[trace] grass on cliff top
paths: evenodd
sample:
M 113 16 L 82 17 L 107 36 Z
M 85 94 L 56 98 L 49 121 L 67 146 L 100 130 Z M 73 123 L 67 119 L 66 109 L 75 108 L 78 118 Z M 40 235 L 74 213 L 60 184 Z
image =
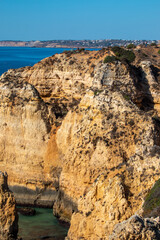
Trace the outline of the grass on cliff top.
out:
M 116 47 L 112 47 L 111 49 L 115 55 L 116 56 L 111 55 L 113 56 L 108 56 L 104 59 L 104 63 L 113 63 L 117 60 L 122 61 L 127 61 L 129 63 L 133 62 L 135 59 L 135 55 L 132 51 L 124 49 L 124 48 L 119 47 L 115 46 Z
M 150 213 L 151 213 L 151 211 L 158 207 L 160 207 L 160 179 L 157 181 L 156 182 L 148 194 L 145 199 L 145 201 L 143 205 L 144 213 L 144 215 L 146 215 Z
M 66 50 L 62 52 L 68 55 L 76 54 L 77 53 L 81 53 L 86 51 L 85 48 L 76 48 L 78 49 Z
M 136 48 L 136 47 L 137 46 L 132 43 L 130 43 L 127 47 L 127 49 L 131 49 Z
M 117 60 L 119 60 L 114 56 L 108 56 L 104 59 L 104 63 L 112 63 L 116 61 Z
M 112 47 L 112 50 L 117 58 L 121 61 L 124 60 L 128 61 L 130 63 L 134 61 L 135 59 L 135 55 L 132 51 L 123 49 L 123 48 L 115 46 L 116 47 Z

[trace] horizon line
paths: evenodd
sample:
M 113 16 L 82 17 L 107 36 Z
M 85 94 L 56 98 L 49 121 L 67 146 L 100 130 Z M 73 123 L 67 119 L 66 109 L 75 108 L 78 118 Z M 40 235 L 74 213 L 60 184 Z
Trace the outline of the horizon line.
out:
M 2 41 L 6 41 L 21 42 L 29 42 L 34 41 L 32 42 L 40 41 L 38 42 L 53 41 L 100 41 L 111 40 L 115 40 L 130 41 L 160 41 L 160 39 L 129 39 L 113 38 L 107 38 L 109 39 L 105 38 L 107 39 L 60 39 L 44 40 L 10 40 L 12 39 L 4 40 L 0 40 L 0 42 Z

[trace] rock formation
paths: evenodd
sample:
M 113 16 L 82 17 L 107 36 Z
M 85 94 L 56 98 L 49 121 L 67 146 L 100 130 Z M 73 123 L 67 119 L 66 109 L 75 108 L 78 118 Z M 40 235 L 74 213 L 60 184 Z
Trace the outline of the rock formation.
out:
M 159 231 L 158 227 L 155 231 L 151 228 L 148 233 L 147 217 L 156 217 L 154 209 L 148 213 L 143 205 L 148 193 L 154 184 L 160 177 L 159 167 L 160 163 L 160 131 L 159 68 L 158 64 L 153 66 L 153 59 L 141 59 L 135 49 L 136 58 L 134 63 L 130 64 L 125 61 L 116 61 L 112 63 L 103 63 L 104 58 L 108 55 L 112 55 L 111 50 L 102 50 L 97 52 L 79 51 L 68 52 L 45 59 L 32 67 L 28 67 L 15 70 L 10 70 L 0 78 L 0 116 L 1 120 L 0 133 L 0 152 L 1 170 L 6 169 L 9 174 L 9 183 L 15 193 L 16 199 L 23 204 L 26 200 L 30 204 L 47 205 L 54 204 L 53 210 L 55 215 L 66 221 L 71 221 L 71 226 L 68 235 L 68 240 L 89 239 L 96 240 L 120 237 L 124 224 L 129 230 L 131 225 L 138 226 L 143 225 L 138 234 L 139 239 L 149 238 Z M 127 232 L 128 236 L 132 239 L 132 232 Z M 155 227 L 155 220 L 150 220 Z M 133 217 L 136 213 L 139 217 Z
M 0 117 L 1 121 L 0 130 L 0 165 L 2 170 L 6 170 L 9 175 L 9 184 L 15 195 L 18 202 L 21 200 L 24 201 L 31 196 L 30 203 L 34 204 L 38 197 L 38 196 L 50 183 L 44 171 L 45 165 L 44 161 L 51 125 L 48 110 L 43 101 L 40 97 L 36 89 L 30 84 L 8 74 L 0 79 L 0 93 L 1 97 L 0 102 Z
M 136 211 L 140 208 L 147 191 L 159 177 L 159 167 L 160 161 L 157 155 L 160 149 L 157 145 L 159 142 L 159 132 L 155 129 L 156 122 L 146 114 L 142 113 L 132 102 L 125 99 L 119 92 L 107 90 L 95 96 L 93 91 L 88 92 L 82 100 L 74 113 L 69 112 L 57 133 L 57 143 L 62 155 L 63 161 L 63 167 L 60 178 L 60 191 L 70 197 L 70 202 L 78 202 L 77 210 L 73 208 L 74 213 L 71 222 L 71 227 L 69 233 L 69 239 L 76 239 L 83 237 L 86 239 L 95 234 L 95 228 L 98 239 L 110 234 L 114 225 L 118 222 L 130 217 Z M 55 205 L 56 211 L 63 212 L 63 206 L 66 210 L 65 199 L 61 197 Z M 63 139 L 60 138 L 62 130 L 63 134 Z M 141 183 L 145 180 L 145 184 Z M 154 169 L 154 176 L 152 169 Z
M 16 207 L 15 200 L 13 195 L 8 188 L 7 181 L 7 174 L 5 171 L 4 173 L 0 172 L 0 239 L 3 240 L 13 240 L 17 239 L 18 225 L 18 216 L 16 211 Z
M 160 220 L 159 218 L 155 219 L 144 219 L 136 215 L 135 215 L 126 221 L 120 223 L 115 226 L 112 235 L 110 235 L 109 240 L 115 240 L 119 239 L 124 240 L 128 239 L 129 240 L 133 239 L 137 240 L 142 239 L 140 240 L 153 239 L 157 240 L 160 239 Z
M 95 57 L 96 53 L 89 54 L 89 51 L 85 52 L 72 54 L 68 52 L 45 59 L 33 67 L 28 67 L 15 70 L 10 70 L 1 76 L 0 81 L 0 91 L 1 95 L 0 104 L 1 131 L 0 136 L 0 153 L 1 169 L 7 171 L 9 175 L 9 184 L 11 189 L 14 193 L 18 203 L 25 203 L 52 206 L 56 196 L 56 191 L 58 184 L 61 167 L 56 141 L 56 132 L 64 117 L 70 109 L 74 109 L 85 94 L 86 89 L 90 87 L 92 83 L 94 65 L 92 65 L 92 61 L 100 61 L 102 57 Z

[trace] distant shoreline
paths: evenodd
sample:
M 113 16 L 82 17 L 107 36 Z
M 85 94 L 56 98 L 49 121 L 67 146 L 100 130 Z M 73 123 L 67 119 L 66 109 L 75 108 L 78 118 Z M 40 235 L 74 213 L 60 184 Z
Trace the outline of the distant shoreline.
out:
M 52 48 L 57 49 L 62 48 L 73 49 L 77 49 L 77 47 L 73 46 L 64 46 L 50 47 L 46 47 L 48 46 L 44 47 L 40 47 L 36 46 L 37 47 L 23 46 L 11 46 L 13 45 L 7 46 L 1 46 L 0 44 L 0 48 L 7 47 L 23 48 Z M 85 48 L 89 49 L 93 49 L 98 48 L 96 49 L 100 49 L 103 47 L 93 47 L 83 46 L 78 48 L 83 48 L 87 49 Z
M 153 40 L 155 41 L 149 40 L 131 40 L 111 39 L 106 39 L 104 40 L 59 40 L 39 41 L 14 41 L 10 40 L 0 41 L 0 47 L 24 47 L 43 48 L 89 48 L 91 49 L 96 48 L 100 49 L 101 48 L 116 46 L 126 46 L 132 43 L 133 44 L 136 46 L 138 45 L 145 44 L 145 45 L 153 43 L 159 44 L 160 42 L 159 40 Z

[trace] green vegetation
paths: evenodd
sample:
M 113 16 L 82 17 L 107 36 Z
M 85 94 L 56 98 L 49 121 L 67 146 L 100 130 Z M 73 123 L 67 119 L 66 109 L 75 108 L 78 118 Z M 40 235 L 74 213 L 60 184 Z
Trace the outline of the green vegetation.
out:
M 102 90 L 96 89 L 94 92 L 94 96 L 96 96 L 100 94 L 100 93 L 104 91 Z
M 73 54 L 84 52 L 85 52 L 85 48 L 76 48 L 78 49 L 66 50 L 62 52 L 65 53 L 68 57 L 72 55 Z
M 132 49 L 137 47 L 132 43 L 130 43 L 127 47 L 127 49 Z
M 122 61 L 123 60 L 124 60 L 130 63 L 134 61 L 135 59 L 135 55 L 132 51 L 123 49 L 123 48 L 115 46 L 116 47 L 112 47 L 112 50 L 116 56 L 118 60 Z
M 129 96 L 125 94 L 123 96 L 125 100 L 130 101 L 131 100 L 130 96 Z
M 143 57 L 148 57 L 148 55 L 144 53 L 142 53 Z
M 157 44 L 154 42 L 150 44 L 150 46 L 154 46 L 157 47 Z
M 154 185 L 146 197 L 145 200 L 144 205 L 143 203 L 144 213 L 145 215 L 150 213 L 154 208 L 160 207 L 160 178 Z
M 158 54 L 160 54 L 160 50 L 159 49 Z
M 116 57 L 112 55 L 113 56 L 108 56 L 104 59 L 104 63 L 112 63 L 116 61 L 118 59 Z
M 153 120 L 154 118 L 155 120 L 160 122 L 160 117 L 157 115 L 153 116 Z

